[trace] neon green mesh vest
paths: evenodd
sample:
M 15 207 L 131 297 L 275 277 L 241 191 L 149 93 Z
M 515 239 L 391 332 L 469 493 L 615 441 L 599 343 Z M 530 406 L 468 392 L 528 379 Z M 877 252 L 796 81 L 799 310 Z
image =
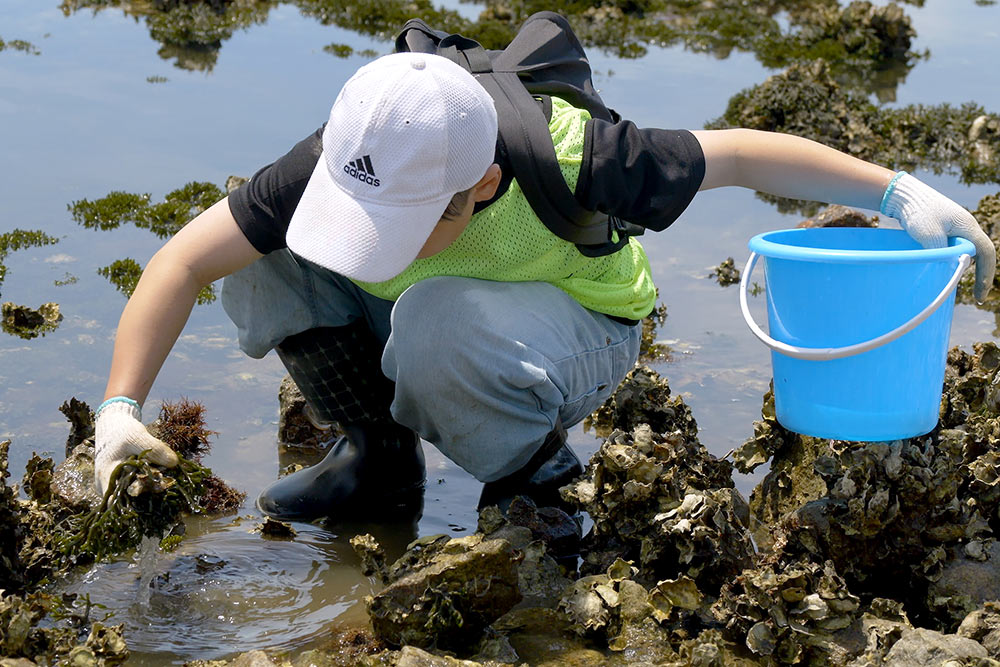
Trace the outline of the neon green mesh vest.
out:
M 610 315 L 638 320 L 649 314 L 654 307 L 656 296 L 648 260 L 640 243 L 634 237 L 620 251 L 602 257 L 590 258 L 583 256 L 573 244 L 554 235 L 533 212 L 515 179 L 505 194 L 485 209 L 473 216 L 461 236 L 443 251 L 431 257 L 416 260 L 398 276 L 386 281 L 375 283 L 354 281 L 365 291 L 381 298 L 394 301 L 412 284 L 433 276 L 458 276 L 505 282 L 532 281 L 548 282 L 560 288 L 586 308 Z M 575 108 L 559 98 L 553 97 L 549 127 L 563 175 L 572 190 L 576 185 L 582 159 L 585 123 L 591 117 L 587 111 Z

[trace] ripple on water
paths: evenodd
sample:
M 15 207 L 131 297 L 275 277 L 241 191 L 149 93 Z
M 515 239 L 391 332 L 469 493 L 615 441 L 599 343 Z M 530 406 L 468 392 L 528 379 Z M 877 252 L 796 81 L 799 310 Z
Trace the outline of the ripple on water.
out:
M 104 605 L 112 615 L 108 622 L 125 624 L 128 645 L 137 664 L 165 664 L 194 659 L 214 659 L 253 649 L 298 649 L 321 637 L 331 625 L 361 625 L 367 620 L 359 601 L 367 593 L 372 581 L 360 574 L 356 558 L 347 540 L 357 531 L 345 531 L 341 536 L 315 526 L 296 524 L 298 534 L 294 540 L 268 540 L 251 531 L 257 521 L 253 518 L 237 523 L 228 520 L 189 522 L 187 535 L 174 553 L 161 553 L 152 539 L 132 560 L 98 564 L 60 586 L 59 590 L 90 595 L 93 602 Z M 399 534 L 400 540 L 408 540 L 409 535 Z

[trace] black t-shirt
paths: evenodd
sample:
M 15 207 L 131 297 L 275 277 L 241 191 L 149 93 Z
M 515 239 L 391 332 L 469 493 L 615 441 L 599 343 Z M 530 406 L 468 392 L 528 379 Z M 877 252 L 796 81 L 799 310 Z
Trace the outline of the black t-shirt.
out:
M 674 222 L 693 199 L 703 180 L 705 168 L 704 156 L 699 143 L 688 130 L 640 129 L 627 120 L 613 123 L 593 118 L 587 122 L 582 162 L 575 192 L 576 199 L 586 208 L 603 212 L 655 231 L 661 231 Z M 249 182 L 229 194 L 229 205 L 238 225 L 254 248 L 264 254 L 286 247 L 285 236 L 289 222 L 322 151 L 322 126 L 276 161 L 258 171 Z

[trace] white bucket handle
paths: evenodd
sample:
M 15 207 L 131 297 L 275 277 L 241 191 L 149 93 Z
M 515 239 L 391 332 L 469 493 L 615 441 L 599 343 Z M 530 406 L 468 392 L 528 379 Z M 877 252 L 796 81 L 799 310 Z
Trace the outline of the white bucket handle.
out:
M 772 338 L 757 325 L 749 311 L 747 300 L 747 291 L 750 275 L 754 269 L 759 256 L 755 252 L 751 251 L 740 282 L 740 305 L 743 316 L 748 326 L 757 338 L 771 349 L 793 358 L 818 361 L 839 359 L 863 353 L 888 343 L 900 337 L 919 325 L 938 309 L 956 287 L 963 273 L 971 265 L 971 256 L 967 254 L 960 255 L 957 269 L 945 287 L 930 304 L 912 319 L 890 332 L 867 341 L 838 348 L 810 348 L 791 345 Z

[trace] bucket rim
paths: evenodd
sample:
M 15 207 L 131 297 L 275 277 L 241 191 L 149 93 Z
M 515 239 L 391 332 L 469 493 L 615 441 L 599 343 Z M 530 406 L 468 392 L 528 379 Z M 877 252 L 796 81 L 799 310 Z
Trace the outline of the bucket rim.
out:
M 975 246 L 965 238 L 950 237 L 948 247 L 927 249 L 922 248 L 891 250 L 850 250 L 792 245 L 775 240 L 776 236 L 805 236 L 842 235 L 846 232 L 859 235 L 872 234 L 895 235 L 910 239 L 905 230 L 891 229 L 848 227 L 829 227 L 825 228 L 800 228 L 773 230 L 759 234 L 750 239 L 748 245 L 750 250 L 764 257 L 817 262 L 854 264 L 923 263 L 956 260 L 961 254 L 976 255 Z

